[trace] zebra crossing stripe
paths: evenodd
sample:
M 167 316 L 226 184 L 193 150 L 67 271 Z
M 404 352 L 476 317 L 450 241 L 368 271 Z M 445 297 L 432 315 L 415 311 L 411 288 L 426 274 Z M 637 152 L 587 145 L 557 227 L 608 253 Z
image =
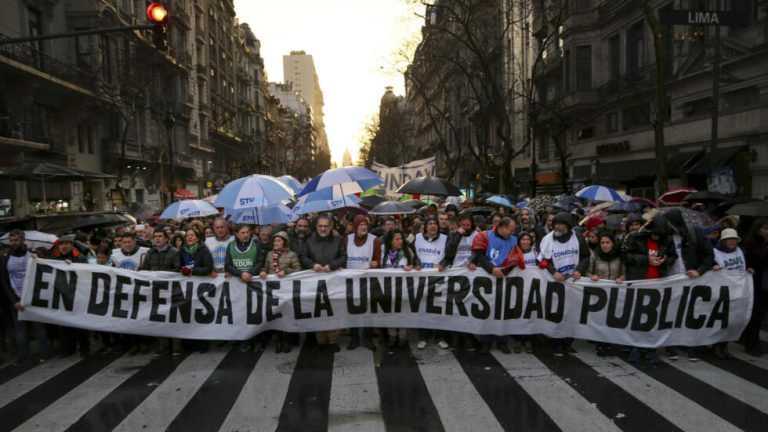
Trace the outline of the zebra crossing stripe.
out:
M 764 413 L 768 413 L 768 398 L 765 397 L 766 389 L 756 385 L 741 378 L 705 362 L 676 362 L 668 361 L 667 363 L 679 370 L 722 391 L 732 397 L 759 410 Z
M 242 353 L 236 348 L 229 352 L 189 402 L 170 424 L 167 431 L 188 431 L 193 430 L 197 432 L 218 431 L 261 354 L 249 352 Z
M 741 430 L 697 404 L 691 401 L 676 391 L 657 381 L 617 358 L 607 359 L 601 359 L 585 347 L 576 356 L 603 376 L 666 418 L 678 427 L 684 430 L 699 430 L 738 431 Z
M 295 366 L 278 422 L 277 431 L 283 431 L 292 432 L 306 429 L 310 424 L 312 429 L 319 430 L 327 430 L 328 420 L 328 410 L 333 369 L 333 352 L 327 347 L 321 350 L 304 345 L 301 351 Z
M 21 432 L 32 431 L 47 431 L 64 430 L 66 426 L 73 424 L 94 405 L 147 364 L 152 358 L 148 355 L 133 357 L 121 357 L 97 373 L 20 426 L 15 430 Z
M 0 409 L 6 405 L 69 368 L 82 359 L 75 356 L 70 356 L 65 358 L 57 358 L 46 362 L 8 381 L 0 386 Z
M 533 355 L 527 354 L 506 355 L 493 352 L 494 356 L 505 369 L 510 376 L 520 385 L 557 424 L 560 429 L 566 432 L 578 432 L 586 430 L 595 432 L 602 431 L 608 432 L 621 430 L 618 426 L 605 416 L 594 406 L 549 369 Z
M 203 353 L 192 354 L 185 359 L 168 378 L 161 383 L 136 409 L 113 430 L 126 432 L 145 431 L 157 431 L 166 430 L 169 425 L 226 355 L 228 351 L 220 350 Z
M 115 360 L 116 356 L 90 358 L 83 360 L 73 358 L 74 364 L 56 375 L 42 382 L 35 383 L 34 388 L 22 395 L 17 397 L 0 410 L 0 424 L 4 430 L 14 429 L 41 411 L 87 379 L 104 368 Z
M 495 357 L 474 352 L 459 351 L 454 352 L 455 356 L 474 386 L 499 422 L 505 430 L 561 431 L 559 427 L 547 413 L 522 387 L 519 383 L 508 374 L 506 368 L 499 363 Z
M 382 417 L 381 404 L 373 357 L 373 353 L 363 346 L 351 351 L 343 350 L 334 355 L 334 366 L 330 399 L 328 430 L 334 432 L 385 432 L 386 428 Z
M 548 368 L 558 375 L 576 391 L 620 427 L 624 431 L 644 431 L 653 430 L 676 431 L 680 429 L 654 410 L 641 402 L 632 394 L 627 392 L 607 378 L 587 365 L 577 357 L 570 354 L 560 358 L 554 357 L 552 351 L 547 349 L 537 349 L 535 356 Z M 592 347 L 581 347 L 583 351 Z
M 413 356 L 408 349 L 395 348 L 383 352 L 381 366 L 376 369 L 383 419 L 389 431 L 409 430 L 413 429 L 413 425 L 419 425 L 421 430 L 433 432 L 445 431 L 440 417 Z M 408 331 L 415 334 L 416 329 Z
M 760 357 L 756 357 L 745 353 L 743 347 L 737 344 L 730 344 L 729 349 L 731 354 L 737 359 L 754 366 L 760 368 L 764 370 L 768 370 L 768 357 L 764 356 Z
M 223 423 L 220 428 L 221 432 L 250 431 L 273 431 L 277 428 L 279 416 L 292 378 L 291 372 L 295 366 L 300 350 L 293 349 L 291 353 L 283 354 L 275 354 L 272 350 L 268 350 L 263 353 L 254 367 Z
M 724 371 L 726 371 L 758 386 L 768 389 L 768 376 L 763 369 L 749 362 L 744 362 L 740 360 L 726 359 L 718 359 L 707 350 L 699 350 L 703 351 L 700 358 Z
M 503 431 L 503 429 L 472 383 L 451 351 L 443 350 L 431 344 L 427 349 L 418 351 L 414 353 L 419 369 L 432 399 L 439 414 L 446 431 L 466 431 L 470 430 L 493 431 Z
M 178 356 L 163 355 L 156 358 L 132 376 L 95 405 L 75 423 L 70 426 L 69 431 L 86 432 L 100 432 L 106 430 L 112 430 L 155 390 L 157 386 L 167 378 L 185 358 L 185 355 Z

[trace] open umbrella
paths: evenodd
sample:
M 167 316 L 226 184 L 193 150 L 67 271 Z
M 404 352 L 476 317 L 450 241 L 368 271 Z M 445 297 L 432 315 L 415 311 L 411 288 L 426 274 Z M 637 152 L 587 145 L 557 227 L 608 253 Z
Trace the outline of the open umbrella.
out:
M 436 177 L 419 177 L 409 181 L 400 187 L 396 192 L 406 194 L 416 194 L 438 196 L 457 196 L 462 194 L 458 187 L 447 181 Z
M 684 222 L 699 228 L 705 231 L 718 227 L 718 223 L 705 213 L 693 210 L 683 207 L 659 207 L 661 208 L 651 209 L 642 215 L 645 220 L 650 220 L 657 214 L 664 214 L 673 209 L 679 209 L 682 214 Z
M 333 187 L 338 188 L 341 194 L 345 196 L 350 194 L 359 193 L 384 182 L 375 172 L 363 167 L 351 166 L 332 169 L 326 171 L 310 180 L 297 196 L 301 197 L 310 193 Z
M 128 213 L 139 219 L 143 220 L 147 220 L 154 215 L 157 209 L 150 205 L 141 203 L 130 203 L 127 208 Z
M 700 191 L 694 192 L 685 197 L 683 201 L 688 202 L 699 202 L 703 203 L 708 202 L 720 202 L 726 200 L 727 196 L 719 192 L 710 191 Z
M 514 208 L 514 203 L 508 198 L 504 196 L 500 195 L 494 195 L 484 200 L 488 203 L 492 203 L 501 206 L 509 208 Z
M 317 191 L 301 196 L 292 209 L 292 215 L 297 216 L 309 213 L 333 211 L 344 208 L 360 208 L 359 204 L 362 200 L 354 195 L 341 196 L 338 188 L 332 188 Z
M 387 201 L 387 199 L 383 197 L 376 195 L 370 195 L 362 197 L 361 201 L 359 205 L 365 208 L 371 209 L 380 204 Z
M 624 202 L 625 198 L 619 193 L 613 189 L 605 186 L 595 185 L 591 185 L 583 188 L 574 194 L 575 196 L 593 201 L 605 201 Z
M 568 212 L 569 212 L 582 205 L 578 197 L 571 195 L 567 195 L 560 198 L 551 206 Z
M 373 215 L 390 215 L 407 214 L 411 214 L 416 212 L 415 208 L 404 203 L 397 201 L 385 201 L 372 209 L 369 213 Z
M 629 202 L 618 202 L 613 204 L 606 208 L 606 211 L 610 213 L 631 213 L 640 211 L 643 208 L 641 203 L 628 201 Z
M 256 174 L 238 179 L 229 183 L 219 192 L 218 196 L 214 202 L 214 207 L 221 207 L 234 210 L 267 207 L 278 204 L 293 197 L 293 192 L 284 184 L 273 177 L 264 175 Z
M 25 239 L 25 243 L 28 248 L 33 249 L 40 247 L 47 249 L 51 248 L 58 238 L 56 235 L 41 232 L 33 230 L 25 230 L 24 233 Z M 10 233 L 5 233 L 0 239 L 0 243 L 6 244 L 10 244 Z
M 425 201 L 420 200 L 410 199 L 411 200 L 402 201 L 403 203 L 412 207 L 416 209 L 420 208 L 426 205 Z
M 288 223 L 294 220 L 291 208 L 290 210 L 286 205 L 278 204 L 278 205 L 262 208 L 246 209 L 234 211 L 225 211 L 225 214 L 231 214 L 230 222 L 239 223 L 257 225 L 266 225 L 274 223 Z
M 670 189 L 659 197 L 658 201 L 662 204 L 667 205 L 675 205 L 681 203 L 688 195 L 692 193 L 697 192 L 697 189 L 688 187 L 676 187 Z
M 728 210 L 727 213 L 733 215 L 748 216 L 761 217 L 768 216 L 768 201 L 755 201 L 757 202 L 752 202 L 740 204 L 735 205 Z
M 738 204 L 742 204 L 754 202 L 758 202 L 761 200 L 753 197 L 738 196 L 734 197 L 729 197 L 727 198 L 719 204 L 717 206 L 714 211 L 714 213 L 721 216 L 725 214 L 727 210 Z
M 277 178 L 277 180 L 283 183 L 287 186 L 296 194 L 297 194 L 302 190 L 304 186 L 295 177 L 288 175 L 284 175 Z
M 477 215 L 475 214 L 484 215 L 488 215 L 493 214 L 497 210 L 491 207 L 481 206 L 471 207 L 464 209 L 461 214 Z
M 527 201 L 519 201 L 515 206 L 520 209 L 525 208 L 529 206 L 529 202 Z
M 219 213 L 217 209 L 207 202 L 203 200 L 183 200 L 172 203 L 164 210 L 160 216 L 161 219 L 183 219 L 195 217 L 202 217 L 215 215 Z

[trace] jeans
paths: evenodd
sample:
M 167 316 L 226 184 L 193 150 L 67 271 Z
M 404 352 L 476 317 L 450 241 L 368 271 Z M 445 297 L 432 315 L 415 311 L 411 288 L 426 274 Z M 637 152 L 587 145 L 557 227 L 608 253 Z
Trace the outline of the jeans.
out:
M 18 312 L 12 305 L 11 309 L 11 313 L 15 328 L 15 336 L 18 347 L 18 353 L 19 357 L 28 357 L 30 348 L 29 345 L 28 328 L 28 324 L 31 324 L 34 330 L 38 345 L 38 351 L 40 356 L 44 358 L 49 357 L 49 343 L 45 326 L 43 323 L 37 322 L 19 321 L 18 316 Z

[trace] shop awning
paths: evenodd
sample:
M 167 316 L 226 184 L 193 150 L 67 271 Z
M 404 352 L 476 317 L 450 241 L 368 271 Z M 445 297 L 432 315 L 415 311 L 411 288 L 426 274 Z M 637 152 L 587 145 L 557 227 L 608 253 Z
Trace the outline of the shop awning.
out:
M 722 148 L 717 150 L 716 161 L 716 169 L 730 162 L 738 154 L 743 151 L 746 151 L 747 147 L 745 146 L 737 146 L 739 147 Z M 697 161 L 697 163 L 690 167 L 686 172 L 690 174 L 707 174 L 710 170 L 710 165 L 709 167 L 710 159 L 708 154 Z
M 180 187 L 176 189 L 175 194 L 175 198 L 178 199 L 193 199 L 197 197 L 197 195 L 183 187 Z M 168 193 L 170 191 L 166 188 L 162 190 L 164 193 Z

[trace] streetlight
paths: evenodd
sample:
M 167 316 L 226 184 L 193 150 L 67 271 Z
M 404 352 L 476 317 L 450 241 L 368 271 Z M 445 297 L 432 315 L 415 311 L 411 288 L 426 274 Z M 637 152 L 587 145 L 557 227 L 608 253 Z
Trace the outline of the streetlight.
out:
M 167 130 L 169 165 L 170 165 L 169 174 L 168 187 L 170 194 L 170 202 L 174 202 L 175 198 L 174 173 L 174 161 L 173 163 L 174 155 L 173 128 L 176 121 L 172 111 L 169 109 L 166 113 L 164 124 Z

